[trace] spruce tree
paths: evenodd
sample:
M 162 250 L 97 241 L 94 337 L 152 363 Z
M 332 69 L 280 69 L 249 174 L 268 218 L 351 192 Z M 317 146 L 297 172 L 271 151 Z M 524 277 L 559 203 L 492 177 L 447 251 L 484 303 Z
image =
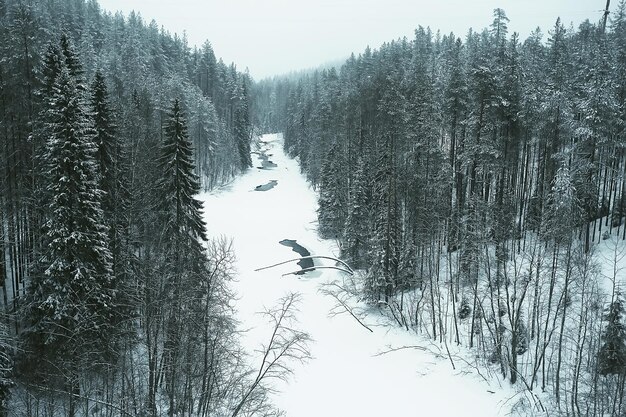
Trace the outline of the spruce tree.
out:
M 43 65 L 41 71 L 41 81 L 43 85 L 41 93 L 45 97 L 50 97 L 53 91 L 54 84 L 61 70 L 60 53 L 59 49 L 54 43 L 50 43 L 47 48 L 46 52 L 43 59 Z
M 105 193 L 102 200 L 102 205 L 107 217 L 111 217 L 111 213 L 115 201 L 117 186 L 116 182 L 118 178 L 116 168 L 118 147 L 117 140 L 114 134 L 114 127 L 112 119 L 112 114 L 108 100 L 108 96 L 107 89 L 104 77 L 100 71 L 97 71 L 91 86 L 91 108 L 93 116 L 95 133 L 96 155 L 96 159 L 98 166 L 99 188 Z
M 622 374 L 626 371 L 626 326 L 624 322 L 624 303 L 620 293 L 617 293 L 615 300 L 610 304 L 608 312 L 605 317 L 608 323 L 603 336 L 603 343 L 598 353 L 598 371 L 601 375 Z
M 158 163 L 161 174 L 157 188 L 160 195 L 157 202 L 157 211 L 160 215 L 162 223 L 165 228 L 164 235 L 169 245 L 173 246 L 182 243 L 189 243 L 193 245 L 201 240 L 206 240 L 205 222 L 202 218 L 202 203 L 194 197 L 200 192 L 199 178 L 194 173 L 194 162 L 192 146 L 188 136 L 188 130 L 179 99 L 173 101 L 168 124 L 165 129 L 165 138 Z
M 101 72 L 97 71 L 91 86 L 90 95 L 90 108 L 94 126 L 95 157 L 98 175 L 97 179 L 98 187 L 103 193 L 101 203 L 104 221 L 108 230 L 108 243 L 112 258 L 113 285 L 118 291 L 119 306 L 115 309 L 116 318 L 117 323 L 132 312 L 132 295 L 128 287 L 133 256 L 130 244 L 130 233 L 129 222 L 130 198 L 128 190 L 129 180 L 128 164 L 125 156 L 123 144 L 118 140 L 113 112 L 109 100 L 105 79 Z
M 252 167 L 251 155 L 250 154 L 251 126 L 248 103 L 248 94 L 247 78 L 244 76 L 241 81 L 241 84 L 237 88 L 237 100 L 234 111 L 233 120 L 234 135 L 240 160 L 241 170 L 244 171 L 248 168 Z
M 66 33 L 62 33 L 60 40 L 60 51 L 62 60 L 70 75 L 74 80 L 78 89 L 83 91 L 85 88 L 82 78 L 83 72 L 82 65 L 76 53 L 74 46 Z
M 39 82 L 40 88 L 36 93 L 38 107 L 40 108 L 33 124 L 32 144 L 33 150 L 33 170 L 32 193 L 33 197 L 31 201 L 32 207 L 32 223 L 35 231 L 40 231 L 43 220 L 44 202 L 44 180 L 45 171 L 44 166 L 46 162 L 45 157 L 46 149 L 45 145 L 47 138 L 47 127 L 51 121 L 48 119 L 50 112 L 45 111 L 54 92 L 55 85 L 62 68 L 61 51 L 52 41 L 48 45 L 39 70 Z M 41 240 L 40 234 L 36 232 L 34 242 L 34 251 L 40 250 Z
M 343 164 L 343 159 L 337 144 L 333 144 L 325 156 L 322 166 L 320 181 L 320 190 L 318 214 L 319 228 L 320 235 L 324 238 L 339 238 L 344 230 L 346 201 L 341 172 L 341 167 Z
M 580 204 L 576 196 L 576 190 L 569 170 L 566 166 L 562 166 L 558 170 L 554 179 L 552 188 L 548 196 L 546 206 L 548 210 L 544 213 L 542 235 L 547 239 L 553 239 L 558 243 L 565 242 L 572 237 L 571 234 L 575 226 L 580 223 L 581 215 Z
M 374 200 L 373 205 L 373 232 L 370 256 L 374 264 L 370 273 L 371 279 L 367 286 L 377 300 L 383 293 L 386 302 L 396 289 L 400 249 L 400 229 L 398 203 L 394 172 L 393 149 L 393 139 L 388 139 L 387 144 L 381 149 L 373 185 Z
M 370 215 L 368 205 L 368 189 L 366 165 L 363 159 L 359 158 L 357 168 L 351 188 L 348 209 L 343 238 L 344 242 L 342 254 L 350 264 L 357 268 L 367 264 L 366 257 L 370 233 Z
M 27 315 L 30 325 L 25 334 L 33 358 L 39 359 L 40 370 L 60 371 L 72 392 L 77 389 L 75 377 L 79 369 L 87 369 L 91 363 L 100 363 L 107 351 L 107 341 L 115 295 L 112 287 L 111 254 L 108 247 L 107 231 L 101 206 L 102 191 L 98 188 L 93 127 L 84 98 L 68 68 L 64 64 L 54 86 L 52 97 L 48 100 L 45 153 L 42 179 L 45 183 L 44 194 L 43 245 L 37 259 L 28 293 Z
M 207 241 L 204 221 L 202 217 L 202 204 L 196 197 L 200 189 L 199 179 L 194 173 L 194 160 L 192 146 L 188 136 L 186 121 L 182 112 L 180 101 L 175 99 L 172 106 L 158 163 L 161 176 L 157 185 L 157 201 L 156 208 L 159 218 L 159 225 L 161 229 L 159 246 L 163 259 L 161 274 L 166 281 L 163 285 L 162 301 L 165 308 L 164 363 L 164 373 L 169 403 L 169 415 L 173 417 L 177 405 L 175 401 L 179 375 L 179 360 L 183 352 L 179 342 L 185 335 L 186 324 L 183 315 L 189 308 L 183 294 L 186 288 L 194 286 L 198 276 L 205 272 L 206 257 L 200 241 Z

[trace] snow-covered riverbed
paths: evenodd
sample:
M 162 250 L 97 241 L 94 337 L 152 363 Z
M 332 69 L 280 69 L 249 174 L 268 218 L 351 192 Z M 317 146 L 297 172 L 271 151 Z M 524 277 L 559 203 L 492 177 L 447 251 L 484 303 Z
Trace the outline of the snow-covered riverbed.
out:
M 235 303 L 242 329 L 248 329 L 242 343 L 250 353 L 269 337 L 269 326 L 258 313 L 266 307 L 273 307 L 279 298 L 290 292 L 302 294 L 299 315 L 300 329 L 309 333 L 313 339 L 310 348 L 313 359 L 304 364 L 294 364 L 294 373 L 287 383 L 277 383 L 280 392 L 274 396 L 275 403 L 291 417 L 373 417 L 426 416 L 483 417 L 508 415 L 511 407 L 519 398 L 506 382 L 490 378 L 490 385 L 469 367 L 458 360 L 454 371 L 444 350 L 438 355 L 439 346 L 389 323 L 373 310 L 363 321 L 374 331 L 369 331 L 348 314 L 328 316 L 336 304 L 334 299 L 319 292 L 322 283 L 341 278 L 341 273 L 331 270 L 320 270 L 304 275 L 281 275 L 300 268 L 294 263 L 255 273 L 255 269 L 296 257 L 291 248 L 278 243 L 284 239 L 294 239 L 314 255 L 339 255 L 335 242 L 319 239 L 316 232 L 317 196 L 300 173 L 298 164 L 284 154 L 280 135 L 267 135 L 262 138 L 277 167 L 270 169 L 253 168 L 225 188 L 202 196 L 209 235 L 225 235 L 233 238 L 239 276 L 235 288 L 239 298 Z M 273 180 L 278 181 L 274 187 L 264 192 L 255 192 L 255 187 Z M 260 166 L 262 161 L 253 154 L 253 165 Z M 455 354 L 464 355 L 463 351 L 454 350 Z

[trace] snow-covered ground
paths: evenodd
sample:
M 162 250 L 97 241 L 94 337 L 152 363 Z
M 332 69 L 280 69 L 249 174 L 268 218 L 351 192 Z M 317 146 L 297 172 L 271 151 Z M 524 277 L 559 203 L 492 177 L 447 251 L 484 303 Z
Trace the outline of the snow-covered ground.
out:
M 469 352 L 451 347 L 456 370 L 452 367 L 443 345 L 438 345 L 391 323 L 372 308 L 362 321 L 374 331 L 369 331 L 348 314 L 328 315 L 337 304 L 333 298 L 318 291 L 325 282 L 343 279 L 341 273 L 333 270 L 319 270 L 304 276 L 282 274 L 299 269 L 295 263 L 257 272 L 255 269 L 299 256 L 288 247 L 278 243 L 284 239 L 294 239 L 315 255 L 339 255 L 335 242 L 319 239 L 316 232 L 317 195 L 301 175 L 297 162 L 283 154 L 281 135 L 266 135 L 261 139 L 276 168 L 258 169 L 263 163 L 257 154 L 252 155 L 255 167 L 226 187 L 202 196 L 209 235 L 216 236 L 222 234 L 233 238 L 237 259 L 238 280 L 235 289 L 239 297 L 235 304 L 242 329 L 248 329 L 243 340 L 244 347 L 251 353 L 269 338 L 270 326 L 258 312 L 275 305 L 281 297 L 291 292 L 301 293 L 299 329 L 308 332 L 314 340 L 309 347 L 313 358 L 305 364 L 293 363 L 294 373 L 286 383 L 277 382 L 278 393 L 273 396 L 276 403 L 290 417 L 472 416 L 508 416 L 512 407 L 523 394 L 512 389 L 507 382 L 485 374 L 485 379 L 464 361 L 473 362 Z M 256 186 L 269 183 L 276 180 L 275 186 L 267 191 L 255 191 Z

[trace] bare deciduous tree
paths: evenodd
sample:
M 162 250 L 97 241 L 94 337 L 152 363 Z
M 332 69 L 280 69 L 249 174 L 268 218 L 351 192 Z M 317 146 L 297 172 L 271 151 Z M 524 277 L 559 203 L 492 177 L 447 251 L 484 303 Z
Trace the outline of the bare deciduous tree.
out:
M 300 299 L 300 295 L 296 293 L 290 293 L 281 298 L 275 307 L 266 310 L 262 313 L 272 325 L 272 332 L 267 343 L 263 344 L 258 351 L 261 355 L 261 361 L 257 369 L 249 372 L 250 380 L 239 401 L 234 408 L 231 416 L 235 417 L 240 414 L 250 414 L 251 408 L 257 407 L 265 392 L 274 390 L 272 380 L 280 380 L 285 381 L 292 373 L 291 366 L 295 363 L 302 363 L 311 358 L 308 346 L 311 340 L 309 334 L 296 328 L 297 321 L 296 316 Z

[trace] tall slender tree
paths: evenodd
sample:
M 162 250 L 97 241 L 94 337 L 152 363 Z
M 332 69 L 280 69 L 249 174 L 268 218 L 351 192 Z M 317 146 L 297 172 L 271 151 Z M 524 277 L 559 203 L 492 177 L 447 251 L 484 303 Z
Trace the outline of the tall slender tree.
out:
M 358 268 L 367 266 L 366 257 L 370 233 L 369 193 L 368 188 L 366 165 L 363 158 L 359 158 L 357 168 L 351 188 L 349 197 L 347 214 L 343 236 L 344 244 L 342 254 L 353 266 Z
M 156 205 L 161 232 L 158 245 L 163 255 L 163 261 L 160 267 L 162 276 L 165 280 L 163 298 L 166 307 L 165 314 L 164 366 L 169 402 L 169 417 L 176 415 L 176 393 L 178 389 L 180 372 L 179 361 L 184 351 L 179 342 L 185 333 L 184 313 L 186 300 L 183 296 L 186 286 L 198 281 L 197 277 L 205 271 L 206 257 L 200 242 L 207 240 L 204 220 L 202 218 L 202 204 L 196 197 L 200 189 L 199 179 L 194 173 L 194 158 L 180 101 L 176 98 L 173 102 L 165 132 L 165 139 L 161 149 L 161 155 L 158 162 L 161 176 L 157 184 Z
M 319 186 L 320 192 L 318 214 L 319 227 L 318 229 L 321 236 L 327 238 L 338 238 L 342 234 L 346 217 L 346 191 L 342 184 L 345 184 L 341 171 L 343 163 L 340 153 L 338 145 L 333 144 L 324 159 L 322 173 Z
M 626 371 L 626 325 L 624 322 L 624 301 L 618 292 L 615 299 L 610 305 L 606 315 L 607 325 L 603 337 L 603 342 L 598 353 L 598 371 L 601 375 L 622 374 Z
M 55 83 L 52 96 L 48 99 L 45 160 L 45 209 L 43 246 L 38 256 L 28 293 L 25 318 L 30 322 L 26 332 L 31 365 L 40 366 L 39 371 L 60 378 L 71 396 L 69 415 L 73 416 L 75 412 L 73 396 L 79 392 L 78 373 L 102 361 L 108 352 L 108 339 L 113 308 L 116 298 L 112 286 L 111 254 L 108 247 L 107 229 L 101 205 L 102 192 L 98 187 L 98 179 L 93 126 L 84 95 L 78 88 L 75 80 L 66 66 L 62 65 L 61 71 Z

